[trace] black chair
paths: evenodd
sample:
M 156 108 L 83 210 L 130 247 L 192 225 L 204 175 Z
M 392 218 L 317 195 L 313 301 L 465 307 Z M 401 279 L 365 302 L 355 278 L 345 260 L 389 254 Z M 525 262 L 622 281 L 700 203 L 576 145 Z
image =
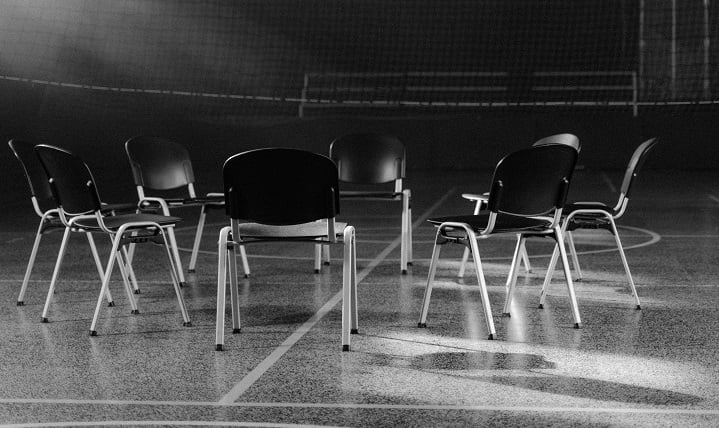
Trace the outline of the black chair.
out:
M 577 158 L 577 151 L 571 146 L 556 144 L 528 148 L 509 154 L 500 161 L 495 169 L 487 202 L 487 209 L 476 215 L 462 215 L 435 218 L 428 220 L 437 226 L 435 241 L 418 327 L 425 328 L 433 283 L 435 276 L 441 248 L 445 244 L 456 243 L 468 246 L 473 256 L 490 340 L 496 335 L 477 240 L 500 234 L 514 234 L 519 236 L 508 278 L 505 311 L 508 315 L 517 271 L 520 261 L 520 249 L 528 237 L 551 237 L 558 243 L 564 262 L 566 257 L 560 225 L 561 214 Z M 568 274 L 567 281 L 576 327 L 581 324 L 571 278 Z
M 179 222 L 180 218 L 160 215 L 135 213 L 125 214 L 113 214 L 104 212 L 100 197 L 93 177 L 88 167 L 80 158 L 65 150 L 47 145 L 37 145 L 35 149 L 47 175 L 52 193 L 57 205 L 59 217 L 65 226 L 65 232 L 51 282 L 43 314 L 43 322 L 47 322 L 47 315 L 55 287 L 56 280 L 62 263 L 68 239 L 72 231 L 91 233 L 104 233 L 112 238 L 112 247 L 107 264 L 101 276 L 102 285 L 90 329 L 90 335 L 97 335 L 96 327 L 103 298 L 109 289 L 109 284 L 116 260 L 122 274 L 132 313 L 139 313 L 131 286 L 126 279 L 127 254 L 122 251 L 125 245 L 131 243 L 158 242 L 163 244 L 167 253 L 173 283 L 184 321 L 185 327 L 191 324 L 180 288 L 177 270 L 165 233 Z
M 333 141 L 330 146 L 329 156 L 337 165 L 340 183 L 344 188 L 340 192 L 340 198 L 348 200 L 365 200 L 398 202 L 402 203 L 401 220 L 401 244 L 400 267 L 403 274 L 407 274 L 407 266 L 412 264 L 412 232 L 411 191 L 404 186 L 406 163 L 406 152 L 404 144 L 394 136 L 369 133 L 356 133 L 343 136 Z M 314 268 L 319 271 L 319 262 Z
M 197 196 L 195 188 L 195 177 L 189 152 L 183 145 L 165 138 L 146 136 L 137 136 L 126 141 L 125 148 L 133 174 L 134 181 L 142 209 L 159 208 L 158 212 L 169 217 L 171 209 L 193 207 L 200 207 L 200 213 L 188 268 L 188 272 L 194 272 L 208 209 L 223 209 L 225 201 L 223 193 L 209 193 L 201 197 Z M 185 284 L 184 275 L 174 232 L 168 234 L 176 264 L 180 267 L 180 283 Z M 245 276 L 249 276 L 249 269 L 244 248 L 241 248 Z
M 34 149 L 35 144 L 27 141 L 12 139 L 8 144 L 21 166 L 29 187 L 33 207 L 35 212 L 41 219 L 37 229 L 30 256 L 17 301 L 17 306 L 23 306 L 26 292 L 42 238 L 46 234 L 56 231 L 64 230 L 66 226 L 62 222 L 48 182 L 48 178 Z M 99 273 L 102 278 L 103 270 L 92 234 L 86 233 L 90 248 Z M 115 204 L 111 205 L 103 205 L 103 211 L 107 212 L 126 211 L 131 211 L 136 208 L 136 204 Z M 108 301 L 112 304 L 112 297 L 109 291 L 107 295 Z M 130 275 L 133 285 L 137 289 L 135 278 Z
M 567 237 L 571 252 L 576 255 L 576 250 L 572 236 L 572 232 L 578 229 L 603 229 L 609 231 L 614 237 L 615 241 L 637 309 L 641 309 L 641 305 L 617 229 L 615 221 L 621 217 L 625 212 L 629 201 L 629 197 L 633 182 L 636 178 L 641 167 L 644 163 L 649 152 L 655 147 L 659 140 L 654 137 L 640 144 L 633 153 L 626 169 L 619 194 L 619 198 L 614 208 L 601 202 L 573 202 L 566 205 L 563 211 L 563 222 L 562 227 Z M 557 260 L 557 248 L 555 248 L 548 269 L 543 286 L 540 299 L 540 308 L 543 307 L 545 299 Z M 579 280 L 582 278 L 580 265 L 575 257 L 574 264 Z
M 532 146 L 538 146 L 556 144 L 564 144 L 574 148 L 579 154 L 581 147 L 579 139 L 573 134 L 564 133 L 548 136 L 536 141 Z M 481 210 L 486 209 L 489 192 L 479 194 L 475 193 L 463 193 L 462 197 L 470 201 L 476 202 L 473 214 L 478 214 Z M 465 248 L 460 264 L 460 268 L 458 272 L 458 277 L 463 278 L 466 264 L 469 254 L 469 248 Z M 531 263 L 525 248 L 523 246 L 520 250 L 521 259 L 527 272 L 531 272 Z M 571 245 L 570 252 L 575 260 L 577 256 L 571 252 Z
M 340 244 L 344 246 L 343 286 L 342 291 L 342 347 L 346 352 L 350 347 L 350 333 L 357 333 L 357 287 L 355 231 L 353 226 L 334 221 L 340 206 L 337 167 L 328 157 L 302 150 L 283 148 L 266 148 L 239 153 L 227 159 L 223 167 L 224 186 L 227 214 L 230 218 L 230 225 L 220 230 L 218 248 L 218 277 L 216 333 L 216 350 L 222 350 L 224 342 L 225 303 L 227 272 L 229 268 L 233 329 L 233 333 L 239 333 L 241 328 L 235 250 L 236 246 L 273 242 L 304 242 L 323 245 Z

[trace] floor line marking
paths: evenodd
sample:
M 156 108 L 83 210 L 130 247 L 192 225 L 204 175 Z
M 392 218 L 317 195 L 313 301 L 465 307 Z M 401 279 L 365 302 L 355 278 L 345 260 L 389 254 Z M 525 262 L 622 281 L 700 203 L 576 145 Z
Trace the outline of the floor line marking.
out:
M 114 405 L 123 406 L 134 405 L 196 407 L 243 407 L 274 408 L 323 408 L 327 409 L 410 410 L 427 410 L 450 411 L 456 410 L 471 411 L 541 412 L 572 412 L 595 413 L 647 413 L 702 415 L 719 415 L 719 409 L 695 409 L 660 407 L 583 407 L 561 406 L 510 406 L 477 405 L 427 404 L 397 404 L 365 403 L 316 403 L 294 402 L 238 402 L 226 404 L 215 402 L 158 401 L 106 400 L 34 399 L 0 399 L 0 404 L 33 404 Z
M 234 402 L 268 370 L 331 310 L 342 300 L 342 290 L 340 290 L 323 305 L 311 318 L 304 323 L 274 350 L 227 393 L 218 401 L 222 404 L 229 404 Z M 401 235 L 394 240 L 382 251 L 364 268 L 356 275 L 358 284 L 396 248 L 401 242 Z M 452 188 L 416 220 L 413 224 L 413 228 L 425 221 L 429 216 L 456 191 Z

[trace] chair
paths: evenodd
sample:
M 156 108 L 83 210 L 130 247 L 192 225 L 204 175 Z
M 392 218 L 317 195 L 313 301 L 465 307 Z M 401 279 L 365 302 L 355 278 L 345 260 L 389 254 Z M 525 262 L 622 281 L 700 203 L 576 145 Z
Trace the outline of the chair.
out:
M 200 214 L 196 230 L 188 271 L 194 272 L 208 209 L 223 209 L 225 196 L 221 193 L 209 193 L 202 197 L 197 197 L 195 189 L 195 179 L 191 160 L 187 149 L 181 144 L 160 137 L 138 136 L 126 140 L 125 147 L 142 210 L 157 208 L 164 215 L 169 216 L 171 209 L 191 207 L 200 207 Z M 179 272 L 181 285 L 185 285 L 185 279 L 174 232 L 170 229 L 168 235 Z M 244 248 L 240 248 L 245 275 L 249 276 L 249 269 Z
M 574 148 L 579 153 L 581 148 L 579 140 L 575 135 L 563 133 L 565 134 L 558 134 L 545 137 L 535 142 L 532 146 L 538 146 L 554 144 L 564 144 Z M 480 194 L 468 193 L 461 194 L 463 198 L 475 202 L 475 206 L 473 214 L 478 214 L 481 210 L 486 209 L 486 206 L 489 193 L 487 192 Z M 458 277 L 463 278 L 466 264 L 469 254 L 469 248 L 465 248 L 458 273 Z M 525 248 L 523 246 L 520 250 L 521 259 L 527 272 L 531 272 L 531 264 Z M 572 253 L 573 258 L 576 259 L 576 255 Z
M 418 327 L 425 328 L 434 279 L 442 246 L 451 243 L 466 245 L 472 253 L 480 289 L 481 298 L 490 340 L 496 335 L 477 240 L 500 234 L 517 234 L 518 238 L 507 282 L 507 292 L 504 312 L 508 314 L 520 256 L 520 249 L 528 237 L 551 237 L 557 242 L 567 271 L 566 255 L 560 225 L 561 214 L 577 157 L 577 150 L 566 145 L 555 144 L 528 148 L 514 152 L 505 157 L 496 165 L 487 202 L 487 209 L 475 215 L 448 216 L 430 219 L 437 229 Z M 576 328 L 581 324 L 571 277 L 567 274 L 567 282 Z
M 637 309 L 641 309 L 641 305 L 619 236 L 615 221 L 621 217 L 626 210 L 633 181 L 637 176 L 639 170 L 645 161 L 648 154 L 656 145 L 660 141 L 656 138 L 652 138 L 640 144 L 633 153 L 626 169 L 620 190 L 618 202 L 613 208 L 601 202 L 575 202 L 567 204 L 564 208 L 563 215 L 562 228 L 566 233 L 572 254 L 576 255 L 576 251 L 572 237 L 572 231 L 579 229 L 606 229 L 614 236 L 615 241 Z M 539 308 L 543 307 L 544 302 L 557 260 L 557 250 L 555 247 L 541 293 Z M 574 266 L 579 278 L 581 279 L 581 269 L 575 257 Z
M 152 214 L 135 213 L 125 214 L 114 214 L 105 212 L 93 177 L 88 167 L 80 158 L 65 150 L 47 145 L 39 145 L 34 148 L 45 170 L 52 193 L 57 205 L 57 212 L 60 219 L 65 226 L 65 230 L 42 316 L 43 322 L 47 322 L 47 316 L 59 271 L 62 264 L 69 236 L 72 231 L 91 233 L 103 233 L 112 238 L 112 247 L 107 265 L 101 275 L 102 285 L 90 329 L 91 336 L 97 335 L 96 327 L 103 298 L 108 293 L 111 276 L 117 259 L 130 304 L 132 313 L 139 313 L 132 288 L 127 280 L 128 274 L 126 266 L 128 262 L 127 254 L 123 252 L 123 247 L 128 243 L 159 242 L 164 245 L 168 258 L 172 280 L 186 327 L 191 324 L 180 289 L 178 273 L 165 233 L 178 222 L 181 218 Z
M 30 142 L 16 139 L 11 139 L 8 144 L 21 166 L 29 187 L 33 207 L 35 212 L 41 219 L 37 229 L 30 256 L 17 301 L 17 306 L 23 306 L 28 285 L 43 235 L 56 231 L 64 230 L 65 226 L 62 222 L 49 185 L 47 176 L 37 155 L 34 150 L 35 144 Z M 136 209 L 136 204 L 115 204 L 113 205 L 103 205 L 103 211 L 107 212 L 132 210 Z M 100 275 L 102 276 L 102 267 L 92 235 L 87 233 L 87 238 Z M 112 306 L 112 295 L 108 292 L 108 301 Z M 134 287 L 136 283 L 132 277 Z
M 230 296 L 232 309 L 233 333 L 239 333 L 241 328 L 235 250 L 237 246 L 273 242 L 304 242 L 323 245 L 340 244 L 344 246 L 342 301 L 342 345 L 344 352 L 350 349 L 350 333 L 357 333 L 357 284 L 355 231 L 353 226 L 334 221 L 340 207 L 337 168 L 328 157 L 298 149 L 280 148 L 266 148 L 239 153 L 227 159 L 223 167 L 224 185 L 227 215 L 231 218 L 230 225 L 222 228 L 219 235 L 218 250 L 218 274 L 216 336 L 216 349 L 221 352 L 224 342 L 224 321 L 227 272 L 229 267 Z
M 338 166 L 340 185 L 360 185 L 361 189 L 345 189 L 340 191 L 341 199 L 364 200 L 397 201 L 402 202 L 401 233 L 401 248 L 400 267 L 403 274 L 407 274 L 407 266 L 412 264 L 412 234 L 411 191 L 402 185 L 405 177 L 406 161 L 405 145 L 393 136 L 366 133 L 359 133 L 342 136 L 330 144 L 329 156 Z M 319 271 L 319 258 L 316 258 L 315 270 Z

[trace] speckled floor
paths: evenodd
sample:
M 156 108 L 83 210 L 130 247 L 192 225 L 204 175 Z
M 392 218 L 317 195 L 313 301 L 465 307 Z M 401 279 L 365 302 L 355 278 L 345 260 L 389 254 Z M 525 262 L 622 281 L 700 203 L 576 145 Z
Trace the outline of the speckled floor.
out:
M 7 186 L 1 214 L 0 339 L 0 426 L 661 426 L 718 426 L 719 414 L 719 174 L 649 170 L 641 179 L 620 228 L 643 307 L 635 310 L 611 236 L 594 230 L 575 234 L 585 277 L 576 287 L 584 328 L 574 329 L 561 273 L 557 273 L 544 310 L 537 309 L 539 292 L 551 247 L 549 242 L 531 242 L 528 247 L 534 271 L 520 276 L 511 319 L 501 316 L 512 239 L 500 238 L 480 242 L 498 339 L 489 341 L 472 268 L 461 281 L 456 276 L 461 248 L 446 248 L 439 268 L 426 329 L 416 328 L 432 248 L 433 228 L 423 220 L 430 216 L 472 211 L 459 193 L 484 189 L 490 173 L 436 173 L 417 171 L 407 180 L 414 197 L 414 263 L 407 276 L 399 273 L 399 205 L 343 203 L 343 218 L 356 226 L 358 241 L 359 309 L 360 334 L 352 336 L 352 351 L 341 353 L 339 293 L 341 286 L 341 251 L 335 250 L 333 263 L 320 274 L 312 274 L 312 247 L 249 247 L 252 276 L 240 282 L 243 331 L 234 336 L 227 321 L 225 351 L 215 352 L 216 235 L 224 220 L 220 213 L 211 213 L 196 273 L 188 275 L 188 286 L 183 289 L 193 326 L 184 328 L 160 247 L 139 248 L 135 266 L 142 291 L 137 297 L 141 314 L 132 315 L 117 275 L 111 285 L 117 305 L 102 311 L 97 338 L 87 335 L 100 285 L 84 238 L 73 237 L 46 325 L 39 320 L 61 234 L 46 236 L 23 307 L 15 304 L 36 225 L 25 186 Z M 571 197 L 614 202 L 622 171 L 577 171 Z M 196 213 L 184 212 L 187 219 L 178 233 L 184 263 L 188 262 Z

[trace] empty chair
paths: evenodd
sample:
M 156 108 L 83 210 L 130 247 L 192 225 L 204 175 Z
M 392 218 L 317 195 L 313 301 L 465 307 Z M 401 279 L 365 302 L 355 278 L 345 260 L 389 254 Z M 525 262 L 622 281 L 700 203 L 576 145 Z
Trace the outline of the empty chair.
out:
M 127 255 L 122 248 L 129 243 L 158 242 L 163 244 L 169 261 L 171 277 L 186 327 L 191 325 L 179 284 L 176 266 L 166 236 L 166 231 L 175 226 L 181 218 L 152 214 L 131 213 L 127 214 L 114 214 L 105 212 L 92 174 L 88 167 L 80 158 L 65 150 L 47 145 L 37 145 L 35 149 L 46 172 L 52 193 L 57 205 L 59 218 L 65 226 L 65 230 L 43 312 L 43 321 L 47 323 L 47 314 L 54 291 L 57 277 L 62 264 L 69 236 L 72 231 L 107 234 L 112 240 L 112 247 L 107 264 L 101 275 L 102 283 L 89 333 L 94 336 L 97 332 L 96 327 L 103 298 L 109 290 L 109 284 L 116 260 L 121 273 L 132 311 L 137 314 L 138 310 L 131 286 L 126 279 L 128 275 L 126 271 Z
M 519 264 L 520 250 L 528 237 L 551 237 L 556 241 L 567 270 L 566 256 L 560 225 L 561 214 L 577 158 L 577 151 L 570 146 L 558 144 L 527 148 L 507 155 L 497 164 L 493 176 L 487 201 L 487 209 L 475 215 L 463 215 L 434 218 L 428 220 L 437 226 L 435 241 L 418 326 L 425 327 L 433 285 L 441 248 L 445 244 L 455 243 L 467 246 L 471 251 L 480 288 L 480 294 L 490 339 L 495 338 L 495 330 L 481 262 L 478 240 L 500 234 L 517 234 L 518 238 L 507 282 L 507 291 L 504 312 L 508 314 Z M 571 277 L 567 274 L 567 284 L 576 328 L 581 323 Z
M 43 235 L 56 231 L 64 230 L 66 226 L 62 222 L 48 182 L 48 178 L 37 155 L 34 150 L 35 144 L 27 141 L 12 139 L 7 143 L 21 165 L 25 177 L 30 190 L 31 200 L 35 213 L 40 217 L 40 221 L 35 236 L 30 256 L 17 301 L 18 306 L 24 305 L 25 295 Z M 93 257 L 98 268 L 98 272 L 102 275 L 102 267 L 92 235 L 87 233 L 87 237 Z M 103 211 L 132 210 L 136 208 L 136 204 L 117 204 L 113 205 L 103 205 Z M 108 300 L 112 303 L 112 296 L 108 293 Z
M 208 209 L 223 209 L 225 200 L 223 193 L 209 193 L 202 197 L 197 196 L 195 188 L 195 178 L 190 156 L 186 148 L 179 143 L 159 137 L 139 136 L 130 139 L 124 144 L 133 175 L 135 185 L 142 208 L 159 207 L 162 214 L 169 216 L 171 209 L 189 207 L 200 207 L 200 215 L 196 230 L 188 271 L 194 272 Z M 168 234 L 177 264 L 180 268 L 180 283 L 185 284 L 184 275 L 174 232 L 170 230 Z M 241 250 L 245 274 L 249 276 L 249 269 L 243 247 Z
M 614 236 L 615 241 L 637 309 L 641 309 L 641 305 L 615 223 L 626 211 L 633 180 L 637 177 L 639 170 L 645 161 L 648 154 L 658 142 L 657 138 L 652 138 L 640 144 L 633 153 L 626 169 L 621 186 L 617 203 L 612 207 L 601 202 L 571 202 L 564 207 L 562 228 L 566 233 L 572 254 L 576 255 L 576 251 L 572 237 L 572 231 L 579 229 L 606 229 Z M 550 261 L 548 271 L 544 282 L 540 299 L 540 308 L 543 307 L 544 302 L 557 260 L 557 247 L 554 252 Z M 581 279 L 581 269 L 575 256 L 574 265 L 579 278 Z
M 538 146 L 554 144 L 564 144 L 574 148 L 579 153 L 581 148 L 579 140 L 575 135 L 564 133 L 545 137 L 535 142 L 532 146 Z M 479 194 L 473 193 L 465 193 L 461 196 L 468 200 L 475 202 L 475 206 L 473 214 L 477 214 L 482 210 L 486 208 L 489 192 Z M 527 272 L 531 272 L 531 264 L 525 248 L 523 246 L 520 250 L 521 259 Z M 458 273 L 458 277 L 463 277 L 467 260 L 469 255 L 469 248 L 465 248 Z M 572 252 L 572 256 L 576 259 L 576 255 Z
M 218 252 L 218 277 L 216 333 L 216 350 L 222 350 L 224 342 L 224 326 L 227 273 L 229 268 L 230 296 L 231 300 L 233 333 L 239 333 L 241 327 L 235 250 L 237 246 L 258 243 L 285 243 L 304 242 L 323 245 L 340 244 L 344 246 L 342 301 L 342 331 L 341 336 L 343 350 L 350 350 L 350 333 L 357 333 L 357 287 L 355 231 L 353 226 L 334 221 L 340 206 L 337 167 L 328 157 L 302 150 L 281 148 L 266 148 L 239 153 L 227 159 L 223 167 L 223 172 L 227 214 L 230 218 L 230 225 L 222 228 L 219 235 Z
M 412 263 L 412 234 L 411 191 L 404 186 L 406 163 L 406 153 L 404 144 L 396 137 L 369 133 L 358 133 L 342 136 L 330 144 L 329 156 L 338 166 L 340 184 L 344 187 L 351 185 L 359 185 L 360 189 L 341 189 L 339 196 L 343 199 L 401 202 L 402 206 L 401 217 L 401 244 L 400 267 L 402 273 L 407 273 L 407 266 Z M 316 271 L 320 268 L 316 263 Z

